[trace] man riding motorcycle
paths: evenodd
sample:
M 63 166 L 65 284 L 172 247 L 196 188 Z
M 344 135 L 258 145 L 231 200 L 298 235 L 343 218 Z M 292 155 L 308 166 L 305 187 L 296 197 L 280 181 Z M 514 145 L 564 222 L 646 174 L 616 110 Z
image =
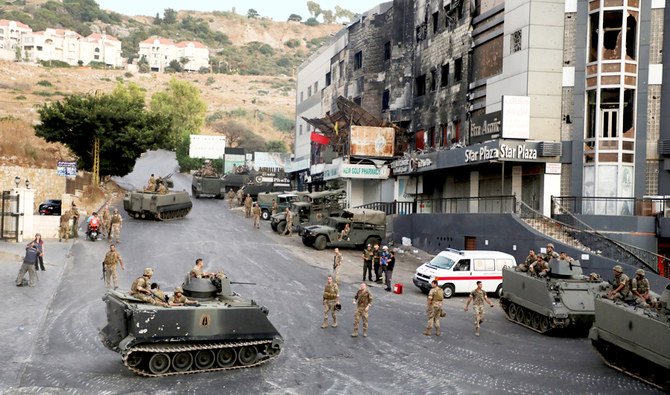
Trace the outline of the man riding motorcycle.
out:
M 86 233 L 89 238 L 94 241 L 97 239 L 100 232 L 101 220 L 98 216 L 97 212 L 93 212 L 91 216 L 87 220 L 87 231 Z

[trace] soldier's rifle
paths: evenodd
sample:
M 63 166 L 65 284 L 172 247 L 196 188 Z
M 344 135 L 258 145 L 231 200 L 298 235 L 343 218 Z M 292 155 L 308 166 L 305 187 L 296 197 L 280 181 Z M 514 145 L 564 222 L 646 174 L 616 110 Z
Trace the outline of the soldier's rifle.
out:
M 231 281 L 230 284 L 245 285 L 257 285 L 256 283 L 248 282 L 241 282 Z

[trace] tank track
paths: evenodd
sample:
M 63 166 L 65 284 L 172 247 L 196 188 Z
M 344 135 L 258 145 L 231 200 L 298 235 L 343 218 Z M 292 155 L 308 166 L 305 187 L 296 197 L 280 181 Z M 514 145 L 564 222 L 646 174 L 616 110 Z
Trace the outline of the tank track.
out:
M 123 364 L 131 371 L 138 375 L 146 377 L 162 377 L 207 372 L 212 372 L 230 370 L 245 369 L 261 365 L 277 357 L 281 350 L 272 347 L 273 340 L 260 340 L 256 341 L 250 341 L 223 343 L 193 344 L 153 344 L 139 345 L 131 348 L 122 354 Z M 195 357 L 195 352 L 202 350 L 210 350 L 215 351 L 228 348 L 232 348 L 235 352 L 235 359 L 230 366 L 219 366 L 216 354 L 210 368 L 201 369 L 196 366 Z M 164 372 L 152 372 L 148 367 L 151 357 L 161 353 L 169 354 L 170 360 L 170 364 Z M 191 356 L 191 363 L 189 368 L 183 371 L 176 371 L 174 367 L 173 358 L 175 353 L 188 352 Z M 257 350 L 257 354 L 253 361 L 242 365 L 239 359 L 239 352 L 242 347 L 253 347 Z M 149 353 L 149 355 L 143 356 L 141 362 L 130 364 L 129 359 L 135 353 Z
M 593 347 L 606 365 L 620 372 L 630 376 L 658 389 L 666 392 L 670 392 L 670 380 L 667 375 L 667 371 L 634 354 L 608 342 L 602 340 L 592 341 Z M 626 361 L 630 367 L 623 365 L 620 361 Z M 665 383 L 658 383 L 659 380 L 666 380 Z
M 556 328 L 549 317 L 540 314 L 524 307 L 508 301 L 505 299 L 500 299 L 500 304 L 507 319 L 510 321 L 525 327 L 541 334 L 547 334 Z M 510 311 L 514 309 L 519 312 L 519 309 L 524 312 L 520 316 L 518 312 L 514 313 L 514 317 L 511 316 Z
M 183 208 L 176 210 L 170 210 L 157 213 L 155 216 L 156 220 L 164 221 L 184 218 L 190 212 L 191 208 Z

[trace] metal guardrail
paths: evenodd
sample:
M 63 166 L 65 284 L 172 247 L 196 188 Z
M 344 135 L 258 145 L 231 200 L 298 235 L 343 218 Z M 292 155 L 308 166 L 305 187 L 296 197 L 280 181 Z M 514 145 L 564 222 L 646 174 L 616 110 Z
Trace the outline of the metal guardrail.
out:
M 661 255 L 610 238 L 594 229 L 587 224 L 580 220 L 557 202 L 552 202 L 562 213 L 570 215 L 575 221 L 575 225 L 569 225 L 552 218 L 547 217 L 533 209 L 524 203 L 520 201 L 519 210 L 520 218 L 540 220 L 533 226 L 539 231 L 548 235 L 557 232 L 562 232 L 573 238 L 596 254 L 637 267 L 641 267 L 658 274 L 658 267 L 657 263 L 659 258 L 664 259 Z
M 396 215 L 431 213 L 445 213 L 452 214 L 475 213 L 514 213 L 516 210 L 517 201 L 515 196 L 492 196 L 490 197 L 465 197 L 451 198 L 429 199 L 419 199 L 413 202 L 376 202 L 358 206 L 356 208 L 365 208 L 383 211 L 388 215 Z
M 593 197 L 571 196 L 552 196 L 551 203 L 552 201 L 551 212 L 552 216 L 569 212 L 578 215 L 605 215 L 628 216 L 654 216 L 659 213 L 670 213 L 670 198 L 642 198 L 610 197 Z

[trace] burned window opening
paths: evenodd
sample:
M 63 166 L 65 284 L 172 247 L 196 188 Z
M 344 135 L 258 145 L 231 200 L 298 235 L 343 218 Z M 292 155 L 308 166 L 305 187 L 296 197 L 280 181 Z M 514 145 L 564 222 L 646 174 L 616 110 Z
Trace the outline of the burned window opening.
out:
M 434 35 L 438 33 L 439 27 L 439 10 L 438 12 L 434 12 L 432 15 L 432 19 L 433 33 Z
M 623 11 L 618 10 L 616 11 L 607 11 L 603 12 L 603 39 L 602 58 L 605 60 L 616 60 L 621 59 L 623 42 L 622 39 Z
M 441 65 L 441 74 L 440 87 L 444 87 L 448 86 L 449 82 L 449 65 L 448 63 Z
M 358 70 L 358 69 L 362 68 L 362 51 L 359 51 L 354 54 L 354 70 Z
M 636 93 L 634 89 L 624 89 L 623 108 L 623 138 L 635 138 L 635 124 L 634 120 L 635 102 L 635 95 Z
M 590 35 L 589 62 L 593 62 L 598 60 L 598 52 L 599 30 L 599 13 L 592 13 L 589 18 L 590 24 Z
M 426 75 L 424 74 L 417 77 L 416 76 L 415 83 L 415 87 L 416 95 L 417 97 L 425 95 L 426 91 Z
M 436 70 L 434 69 L 430 71 L 431 76 L 430 87 L 430 91 L 433 92 L 436 90 L 437 82 L 437 77 Z
M 596 121 L 596 90 L 592 90 L 587 92 L 587 116 L 586 139 L 595 139 Z
M 386 61 L 391 59 L 391 45 L 390 41 L 384 44 L 384 61 Z
M 330 86 L 332 81 L 331 72 L 327 72 L 325 76 L 325 83 L 326 87 Z
M 463 62 L 462 58 L 458 58 L 455 60 L 454 71 L 454 82 L 460 82 L 462 77 L 462 70 Z
M 627 59 L 634 60 L 636 59 L 637 45 L 637 13 L 629 13 L 626 22 L 627 26 L 626 37 L 626 53 Z
M 382 111 L 388 110 L 389 109 L 390 99 L 390 92 L 388 89 L 383 91 L 382 100 Z

